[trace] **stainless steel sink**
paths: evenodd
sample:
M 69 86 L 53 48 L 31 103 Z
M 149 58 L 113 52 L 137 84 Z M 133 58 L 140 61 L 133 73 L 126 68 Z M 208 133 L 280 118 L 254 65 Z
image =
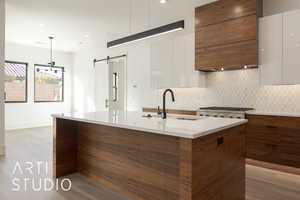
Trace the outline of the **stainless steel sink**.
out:
M 161 118 L 161 115 L 155 114 L 147 114 L 142 116 L 144 118 Z
M 169 115 L 168 118 L 173 119 L 185 121 L 195 121 L 199 120 L 203 118 L 206 118 L 204 117 L 194 117 L 190 116 L 192 117 L 187 116 L 173 115 Z M 141 116 L 144 118 L 149 118 L 147 119 L 156 118 L 162 118 L 162 116 L 157 114 L 146 114 Z
M 179 117 L 175 119 L 179 120 L 183 120 L 190 121 L 195 121 L 200 119 L 198 118 L 191 118 L 183 117 Z

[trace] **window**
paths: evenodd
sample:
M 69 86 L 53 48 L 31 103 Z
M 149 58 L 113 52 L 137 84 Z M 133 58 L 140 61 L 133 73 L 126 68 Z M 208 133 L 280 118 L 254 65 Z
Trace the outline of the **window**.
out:
M 37 102 L 63 102 L 64 100 L 64 68 L 62 67 L 52 67 L 44 65 L 35 65 L 34 69 L 35 83 L 34 87 L 35 89 L 35 94 L 34 101 Z
M 28 64 L 26 63 L 17 62 L 9 61 L 5 61 L 5 102 L 8 103 L 23 103 L 27 102 L 27 68 Z

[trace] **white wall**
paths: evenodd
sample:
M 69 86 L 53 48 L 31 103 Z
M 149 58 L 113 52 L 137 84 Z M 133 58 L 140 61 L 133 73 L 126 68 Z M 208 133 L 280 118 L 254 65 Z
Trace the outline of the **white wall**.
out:
M 300 1 L 298 0 L 265 0 L 262 2 L 264 2 L 263 6 L 264 12 L 264 16 L 272 15 L 275 14 L 292 10 L 300 9 Z
M 72 83 L 73 81 L 72 104 L 72 111 L 77 112 L 90 112 L 95 110 L 95 80 L 93 63 L 93 59 L 97 58 L 102 55 L 104 50 L 100 48 L 83 48 L 78 52 L 74 55 L 73 70 Z
M 21 45 L 12 43 L 6 43 L 5 52 L 6 53 L 5 58 L 6 60 L 24 62 L 28 63 L 28 103 L 9 103 L 5 104 L 5 123 L 6 129 L 11 129 L 26 128 L 43 126 L 50 125 L 52 121 L 51 114 L 55 113 L 70 112 L 71 108 L 71 94 L 72 88 L 71 84 L 72 66 L 72 59 L 73 57 L 71 53 L 59 52 L 54 52 L 54 59 L 57 66 L 65 67 L 64 82 L 65 86 L 64 91 L 64 102 L 46 103 L 34 103 L 34 64 L 47 64 L 49 61 L 49 55 L 50 53 L 48 49 L 26 46 Z
M 3 69 L 4 63 L 5 35 L 5 2 L 4 0 L 0 0 L 0 67 L 1 65 L 0 70 L 0 155 L 4 154 L 4 110 L 4 77 L 4 73 Z

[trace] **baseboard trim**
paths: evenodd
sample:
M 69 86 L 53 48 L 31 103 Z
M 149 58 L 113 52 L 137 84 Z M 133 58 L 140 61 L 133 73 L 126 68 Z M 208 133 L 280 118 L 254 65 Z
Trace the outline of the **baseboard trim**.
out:
M 14 126 L 12 126 L 6 125 L 5 130 L 7 131 L 12 130 L 25 129 L 32 128 L 36 128 L 50 126 L 52 125 L 52 122 L 43 122 L 45 123 L 31 124 L 25 124 Z
M 281 165 L 259 161 L 251 159 L 246 159 L 246 163 L 249 165 L 254 165 L 252 166 L 260 167 L 264 168 L 278 171 L 291 174 L 300 175 L 300 168 L 296 168 L 287 166 Z

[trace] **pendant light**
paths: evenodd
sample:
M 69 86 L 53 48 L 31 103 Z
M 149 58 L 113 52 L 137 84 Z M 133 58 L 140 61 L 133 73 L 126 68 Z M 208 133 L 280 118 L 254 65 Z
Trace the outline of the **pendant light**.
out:
M 130 12 L 129 21 L 130 25 L 129 26 L 130 32 L 131 35 L 121 38 L 111 41 L 107 42 L 107 48 L 117 47 L 121 45 L 139 41 L 142 40 L 154 37 L 172 32 L 183 30 L 185 27 L 185 21 L 183 20 L 178 21 L 168 24 L 154 28 L 141 32 L 135 34 L 131 34 L 133 32 L 131 31 L 132 25 L 132 4 L 133 4 L 132 0 L 131 1 Z M 148 26 L 150 26 L 151 12 L 150 7 L 150 1 L 152 0 L 148 0 L 149 2 L 149 14 L 148 18 L 149 18 Z M 167 0 L 161 0 L 160 3 L 167 3 Z
M 108 42 L 107 44 L 107 48 L 110 48 L 122 45 L 123 44 L 125 44 L 138 41 L 150 38 L 164 34 L 181 30 L 185 29 L 184 28 L 184 20 L 183 20 L 172 23 L 142 32 L 132 35 L 122 38 L 112 41 Z
M 53 60 L 53 43 L 54 37 L 53 36 L 49 36 L 50 42 L 50 63 L 48 63 L 50 67 L 50 68 L 52 72 L 52 68 L 55 66 L 55 62 Z

